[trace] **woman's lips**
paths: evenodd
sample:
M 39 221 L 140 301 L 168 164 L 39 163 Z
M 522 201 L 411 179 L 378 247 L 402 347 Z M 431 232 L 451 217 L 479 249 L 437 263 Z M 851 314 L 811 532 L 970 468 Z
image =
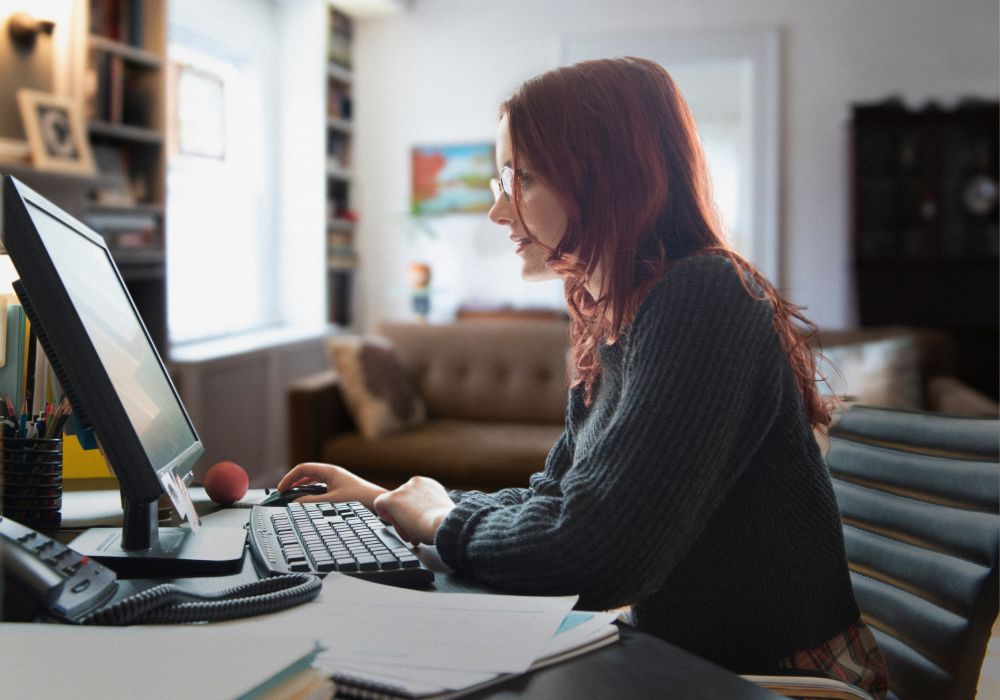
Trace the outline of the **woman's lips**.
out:
M 531 245 L 531 239 L 524 237 L 513 236 L 513 234 L 510 238 L 517 246 L 514 253 L 520 253 L 530 245 Z

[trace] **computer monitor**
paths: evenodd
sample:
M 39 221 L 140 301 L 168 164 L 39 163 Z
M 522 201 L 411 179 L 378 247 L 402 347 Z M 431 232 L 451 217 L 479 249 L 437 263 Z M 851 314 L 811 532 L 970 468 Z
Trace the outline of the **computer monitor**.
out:
M 157 503 L 169 480 L 186 490 L 194 463 L 205 450 L 102 237 L 11 176 L 3 177 L 4 243 L 20 278 L 14 288 L 82 427 L 94 429 L 101 451 L 120 484 L 124 511 L 123 528 L 94 528 L 81 534 L 70 546 L 101 561 L 125 576 L 193 575 L 228 572 L 241 564 L 246 535 L 241 528 L 206 528 L 196 533 L 189 528 L 158 528 Z

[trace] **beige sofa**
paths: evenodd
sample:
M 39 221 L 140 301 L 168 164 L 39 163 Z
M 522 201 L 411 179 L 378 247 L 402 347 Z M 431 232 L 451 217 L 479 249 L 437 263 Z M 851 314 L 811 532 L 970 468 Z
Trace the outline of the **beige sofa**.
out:
M 290 420 L 290 464 L 316 460 L 340 464 L 383 486 L 395 486 L 415 474 L 428 475 L 453 488 L 493 489 L 527 484 L 529 475 L 543 466 L 547 454 L 561 432 L 566 400 L 567 323 L 559 320 L 510 321 L 495 320 L 436 325 L 386 324 L 377 329 L 393 346 L 415 390 L 426 402 L 428 420 L 414 428 L 371 441 L 359 435 L 338 388 L 338 378 L 333 369 L 292 384 L 287 398 Z M 997 404 L 948 377 L 952 366 L 950 339 L 944 333 L 895 328 L 824 332 L 815 341 L 838 367 L 823 366 L 835 391 L 850 396 L 847 401 L 900 408 L 919 408 L 971 415 L 996 415 Z
M 430 476 L 453 488 L 495 489 L 506 486 L 526 486 L 530 475 L 543 467 L 547 454 L 561 433 L 567 394 L 566 367 L 567 325 L 564 321 L 538 320 L 534 321 L 466 321 L 445 325 L 383 324 L 376 332 L 390 341 L 413 386 L 426 404 L 428 419 L 416 427 L 375 440 L 367 440 L 358 433 L 337 386 L 337 376 L 333 370 L 301 380 L 290 387 L 288 399 L 290 422 L 290 464 L 316 460 L 339 464 L 385 486 L 397 485 L 414 474 Z

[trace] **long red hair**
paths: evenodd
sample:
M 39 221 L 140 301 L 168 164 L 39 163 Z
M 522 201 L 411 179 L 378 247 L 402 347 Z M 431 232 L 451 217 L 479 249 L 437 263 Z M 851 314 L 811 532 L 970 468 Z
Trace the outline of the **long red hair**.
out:
M 785 300 L 753 265 L 728 245 L 713 201 L 707 167 L 691 112 L 666 69 L 649 60 L 628 57 L 583 62 L 549 71 L 524 83 L 500 108 L 508 117 L 515 172 L 520 158 L 530 161 L 531 172 L 560 199 L 569 220 L 564 236 L 554 249 L 538 242 L 549 254 L 549 266 L 564 278 L 567 303 L 571 318 L 570 341 L 576 370 L 573 385 L 583 384 L 585 401 L 591 402 L 600 374 L 598 344 L 615 342 L 633 320 L 643 298 L 675 261 L 692 255 L 713 253 L 727 257 L 741 272 L 747 291 L 769 300 L 774 310 L 774 324 L 799 385 L 807 415 L 813 425 L 830 423 L 829 408 L 816 389 L 816 360 L 807 342 L 817 329 L 798 308 Z M 594 300 L 585 283 L 600 265 L 602 296 Z M 520 216 L 520 179 L 514 178 L 513 202 Z

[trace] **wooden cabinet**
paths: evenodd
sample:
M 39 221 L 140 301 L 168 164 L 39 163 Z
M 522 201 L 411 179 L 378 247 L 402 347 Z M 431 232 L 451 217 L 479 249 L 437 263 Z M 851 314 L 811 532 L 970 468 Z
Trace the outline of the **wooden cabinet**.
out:
M 901 324 L 949 330 L 957 341 L 959 377 L 989 395 L 997 397 L 999 287 L 998 276 L 998 106 L 996 102 L 968 101 L 947 110 L 933 105 L 913 111 L 895 102 L 854 106 L 852 124 L 852 175 L 855 283 L 861 326 L 878 326 Z
M 352 115 L 352 48 L 353 28 L 351 19 L 330 6 L 328 12 L 326 84 L 327 88 L 326 140 L 326 233 L 328 321 L 343 326 L 352 325 L 352 296 L 353 278 L 357 260 L 354 238 L 356 219 L 351 202 L 352 179 L 351 162 L 353 128 Z

